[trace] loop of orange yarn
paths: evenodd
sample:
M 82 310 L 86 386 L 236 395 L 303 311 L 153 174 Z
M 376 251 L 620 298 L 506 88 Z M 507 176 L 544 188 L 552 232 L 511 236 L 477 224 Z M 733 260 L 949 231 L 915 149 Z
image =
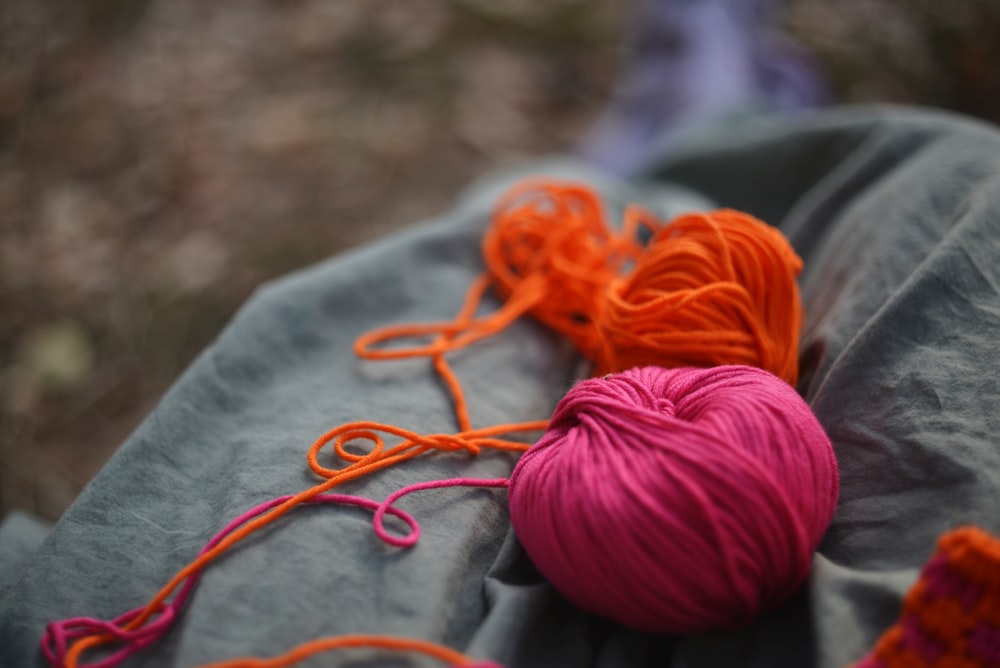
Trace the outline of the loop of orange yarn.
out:
M 605 309 L 599 324 L 604 342 L 604 355 L 597 360 L 597 373 L 601 374 L 649 365 L 672 368 L 684 366 L 705 367 L 732 364 L 750 365 L 767 370 L 794 385 L 798 374 L 798 341 L 802 320 L 802 309 L 796 280 L 803 264 L 780 231 L 743 212 L 725 210 L 680 216 L 655 234 L 631 274 L 615 279 L 609 287 Z
M 377 422 L 360 421 L 342 424 L 330 430 L 317 439 L 310 448 L 307 455 L 308 464 L 315 473 L 330 480 L 337 479 L 367 467 L 384 468 L 389 465 L 413 458 L 432 450 L 447 452 L 463 450 L 476 456 L 484 447 L 498 451 L 523 452 L 529 448 L 529 444 L 495 437 L 504 434 L 544 430 L 548 423 L 547 419 L 520 423 L 502 424 L 451 434 L 438 434 L 422 435 L 413 431 Z M 326 467 L 319 462 L 319 453 L 331 443 L 337 458 L 350 462 L 347 467 L 340 469 Z M 368 441 L 372 448 L 365 454 L 353 453 L 345 449 L 346 444 L 359 441 Z M 386 450 L 380 432 L 400 438 L 403 442 Z

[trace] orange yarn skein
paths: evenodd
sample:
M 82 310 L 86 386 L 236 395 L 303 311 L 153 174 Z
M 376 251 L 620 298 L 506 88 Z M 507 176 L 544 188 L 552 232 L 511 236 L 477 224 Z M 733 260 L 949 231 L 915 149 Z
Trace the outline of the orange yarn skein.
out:
M 796 279 L 803 264 L 780 231 L 745 213 L 725 209 L 708 213 L 683 215 L 657 231 L 631 274 L 614 279 L 606 294 L 606 306 L 599 324 L 605 344 L 603 357 L 597 360 L 598 374 L 649 365 L 667 367 L 742 364 L 763 368 L 794 385 L 798 375 L 798 342 L 803 315 Z

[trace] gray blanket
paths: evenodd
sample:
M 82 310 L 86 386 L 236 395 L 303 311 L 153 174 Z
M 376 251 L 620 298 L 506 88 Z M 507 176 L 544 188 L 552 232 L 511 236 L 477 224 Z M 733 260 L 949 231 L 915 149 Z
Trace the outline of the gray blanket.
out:
M 304 456 L 316 436 L 340 422 L 362 419 L 385 421 L 424 433 L 453 431 L 451 407 L 426 361 L 361 362 L 351 353 L 352 342 L 361 332 L 390 323 L 451 318 L 481 264 L 478 244 L 497 193 L 522 176 L 543 174 L 584 181 L 599 189 L 612 210 L 635 200 L 663 213 L 717 205 L 745 210 L 783 229 L 806 263 L 801 282 L 806 318 L 801 346 L 802 392 L 831 436 L 841 469 L 842 491 L 835 519 L 816 556 L 810 580 L 789 603 L 743 630 L 676 638 L 636 633 L 572 608 L 540 578 L 510 531 L 503 490 L 447 489 L 414 494 L 398 504 L 422 522 L 423 539 L 409 551 L 389 547 L 375 538 L 367 511 L 331 506 L 299 508 L 210 567 L 172 631 L 158 644 L 133 656 L 126 665 L 189 666 L 236 656 L 273 656 L 314 637 L 358 632 L 430 639 L 509 666 L 726 668 L 740 666 L 837 668 L 861 657 L 898 615 L 901 598 L 943 531 L 969 522 L 1000 534 L 1000 133 L 994 128 L 943 114 L 890 109 L 864 109 L 742 125 L 697 138 L 650 166 L 643 178 L 626 184 L 562 160 L 540 164 L 476 184 L 443 217 L 263 287 L 193 365 L 55 526 L 37 553 L 0 594 L 0 666 L 43 666 L 37 643 L 47 621 L 78 615 L 111 618 L 148 600 L 225 523 L 257 503 L 316 484 Z M 450 357 L 468 392 L 473 420 L 478 426 L 547 417 L 574 377 L 575 356 L 566 341 L 525 319 L 500 335 Z M 454 476 L 498 477 L 510 474 L 512 456 L 439 454 L 413 461 L 337 490 L 380 499 L 408 483 Z M 305 665 L 437 665 L 427 660 L 356 650 L 325 655 Z

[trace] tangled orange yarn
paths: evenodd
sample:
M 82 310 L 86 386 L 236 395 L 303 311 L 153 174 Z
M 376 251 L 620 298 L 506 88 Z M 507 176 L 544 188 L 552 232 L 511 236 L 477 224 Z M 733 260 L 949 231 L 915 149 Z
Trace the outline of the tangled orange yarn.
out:
M 666 367 L 744 364 L 765 369 L 794 385 L 798 374 L 798 343 L 803 313 L 796 279 L 803 264 L 781 232 L 748 214 L 730 210 L 686 214 L 666 224 L 639 207 L 626 208 L 621 229 L 609 227 L 597 196 L 587 187 L 545 181 L 521 184 L 501 199 L 481 246 L 487 272 L 470 289 L 468 301 L 476 305 L 490 284 L 504 301 L 502 308 L 486 316 L 440 323 L 389 326 L 360 337 L 355 348 L 359 356 L 373 359 L 439 355 L 496 333 L 525 312 L 570 339 L 583 356 L 594 362 L 596 375 L 647 365 Z M 395 338 L 438 335 L 432 343 L 410 347 L 377 346 Z M 643 228 L 652 235 L 645 245 L 638 238 Z

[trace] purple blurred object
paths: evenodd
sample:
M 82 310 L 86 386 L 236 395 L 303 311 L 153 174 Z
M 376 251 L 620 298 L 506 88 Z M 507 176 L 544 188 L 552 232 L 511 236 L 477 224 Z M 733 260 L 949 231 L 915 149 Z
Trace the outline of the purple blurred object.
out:
M 621 71 L 608 108 L 582 140 L 577 150 L 584 158 L 614 172 L 629 175 L 640 171 L 655 150 L 692 131 L 730 116 L 752 112 L 776 112 L 820 106 L 827 100 L 826 87 L 818 69 L 803 49 L 774 28 L 773 3 L 768 0 L 643 0 L 631 20 Z

